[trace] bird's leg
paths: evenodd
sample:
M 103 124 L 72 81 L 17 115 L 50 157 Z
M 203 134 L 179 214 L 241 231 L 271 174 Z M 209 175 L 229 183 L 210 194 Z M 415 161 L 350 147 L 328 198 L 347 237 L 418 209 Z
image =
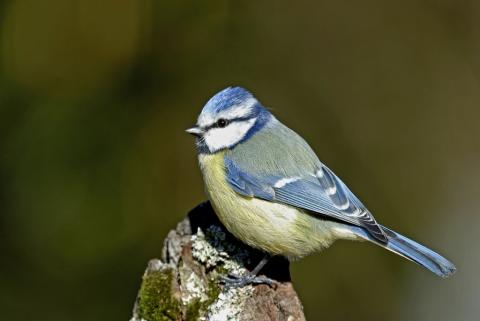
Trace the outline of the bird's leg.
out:
M 267 263 L 268 263 L 272 256 L 268 254 L 266 254 L 253 270 L 247 274 L 243 276 L 229 275 L 222 280 L 225 285 L 231 287 L 242 287 L 246 285 L 253 284 L 264 284 L 273 285 L 274 281 L 268 277 L 262 276 L 257 276 L 257 275 Z

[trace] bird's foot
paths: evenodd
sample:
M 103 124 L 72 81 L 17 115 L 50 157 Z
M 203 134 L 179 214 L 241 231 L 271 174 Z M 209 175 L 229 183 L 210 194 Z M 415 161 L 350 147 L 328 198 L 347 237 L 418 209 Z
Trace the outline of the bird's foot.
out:
M 225 286 L 234 288 L 243 287 L 247 285 L 254 284 L 266 284 L 272 287 L 276 282 L 276 281 L 264 276 L 257 276 L 249 274 L 245 275 L 246 276 L 241 276 L 230 274 L 228 276 L 224 277 L 221 279 L 221 283 L 225 284 Z

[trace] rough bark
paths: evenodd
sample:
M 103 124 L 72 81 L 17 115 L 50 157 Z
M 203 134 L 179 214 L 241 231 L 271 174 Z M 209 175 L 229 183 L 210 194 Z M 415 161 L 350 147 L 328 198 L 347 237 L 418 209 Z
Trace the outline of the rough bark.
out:
M 228 274 L 243 274 L 252 269 L 262 258 L 262 254 L 238 241 L 228 232 L 218 220 L 209 203 L 203 203 L 191 211 L 185 219 L 177 225 L 175 230 L 170 231 L 164 243 L 161 259 L 154 259 L 150 261 L 144 275 L 134 308 L 132 321 L 196 320 L 223 321 L 265 320 L 294 321 L 305 320 L 301 303 L 290 281 L 289 262 L 281 258 L 273 258 L 261 273 L 276 281 L 273 286 L 263 285 L 250 285 L 240 288 L 227 287 L 221 284 L 220 278 Z

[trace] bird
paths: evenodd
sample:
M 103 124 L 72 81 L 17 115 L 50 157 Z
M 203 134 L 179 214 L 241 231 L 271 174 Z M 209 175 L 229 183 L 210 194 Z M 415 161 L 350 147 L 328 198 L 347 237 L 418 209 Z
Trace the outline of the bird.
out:
M 195 126 L 185 131 L 195 137 L 199 165 L 203 178 L 206 193 L 218 218 L 228 231 L 244 243 L 263 252 L 264 256 L 254 269 L 245 275 L 230 275 L 223 280 L 230 286 L 244 286 L 248 284 L 271 283 L 269 278 L 257 275 L 273 256 L 282 256 L 291 261 L 296 260 L 329 247 L 336 240 L 369 241 L 416 263 L 444 279 L 455 273 L 456 267 L 447 259 L 430 249 L 378 223 L 372 214 L 335 173 L 319 160 L 315 152 L 301 136 L 281 122 L 246 89 L 235 86 L 220 91 L 207 101 L 199 115 Z

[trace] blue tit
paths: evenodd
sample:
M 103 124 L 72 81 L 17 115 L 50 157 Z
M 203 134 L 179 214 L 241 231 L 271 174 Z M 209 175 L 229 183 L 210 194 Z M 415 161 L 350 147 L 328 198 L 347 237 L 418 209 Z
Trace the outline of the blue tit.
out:
M 245 243 L 266 253 L 265 257 L 249 275 L 239 278 L 229 278 L 229 284 L 236 285 L 267 281 L 256 275 L 273 255 L 281 255 L 291 260 L 300 258 L 328 247 L 336 240 L 341 239 L 371 242 L 419 264 L 439 276 L 444 278 L 453 274 L 456 269 L 452 263 L 437 253 L 422 245 L 379 224 L 370 212 L 333 171 L 323 164 L 302 137 L 279 121 L 248 91 L 239 87 L 229 87 L 213 96 L 206 104 L 198 118 L 196 126 L 186 131 L 195 136 L 199 162 L 207 194 L 219 219 L 234 236 Z

